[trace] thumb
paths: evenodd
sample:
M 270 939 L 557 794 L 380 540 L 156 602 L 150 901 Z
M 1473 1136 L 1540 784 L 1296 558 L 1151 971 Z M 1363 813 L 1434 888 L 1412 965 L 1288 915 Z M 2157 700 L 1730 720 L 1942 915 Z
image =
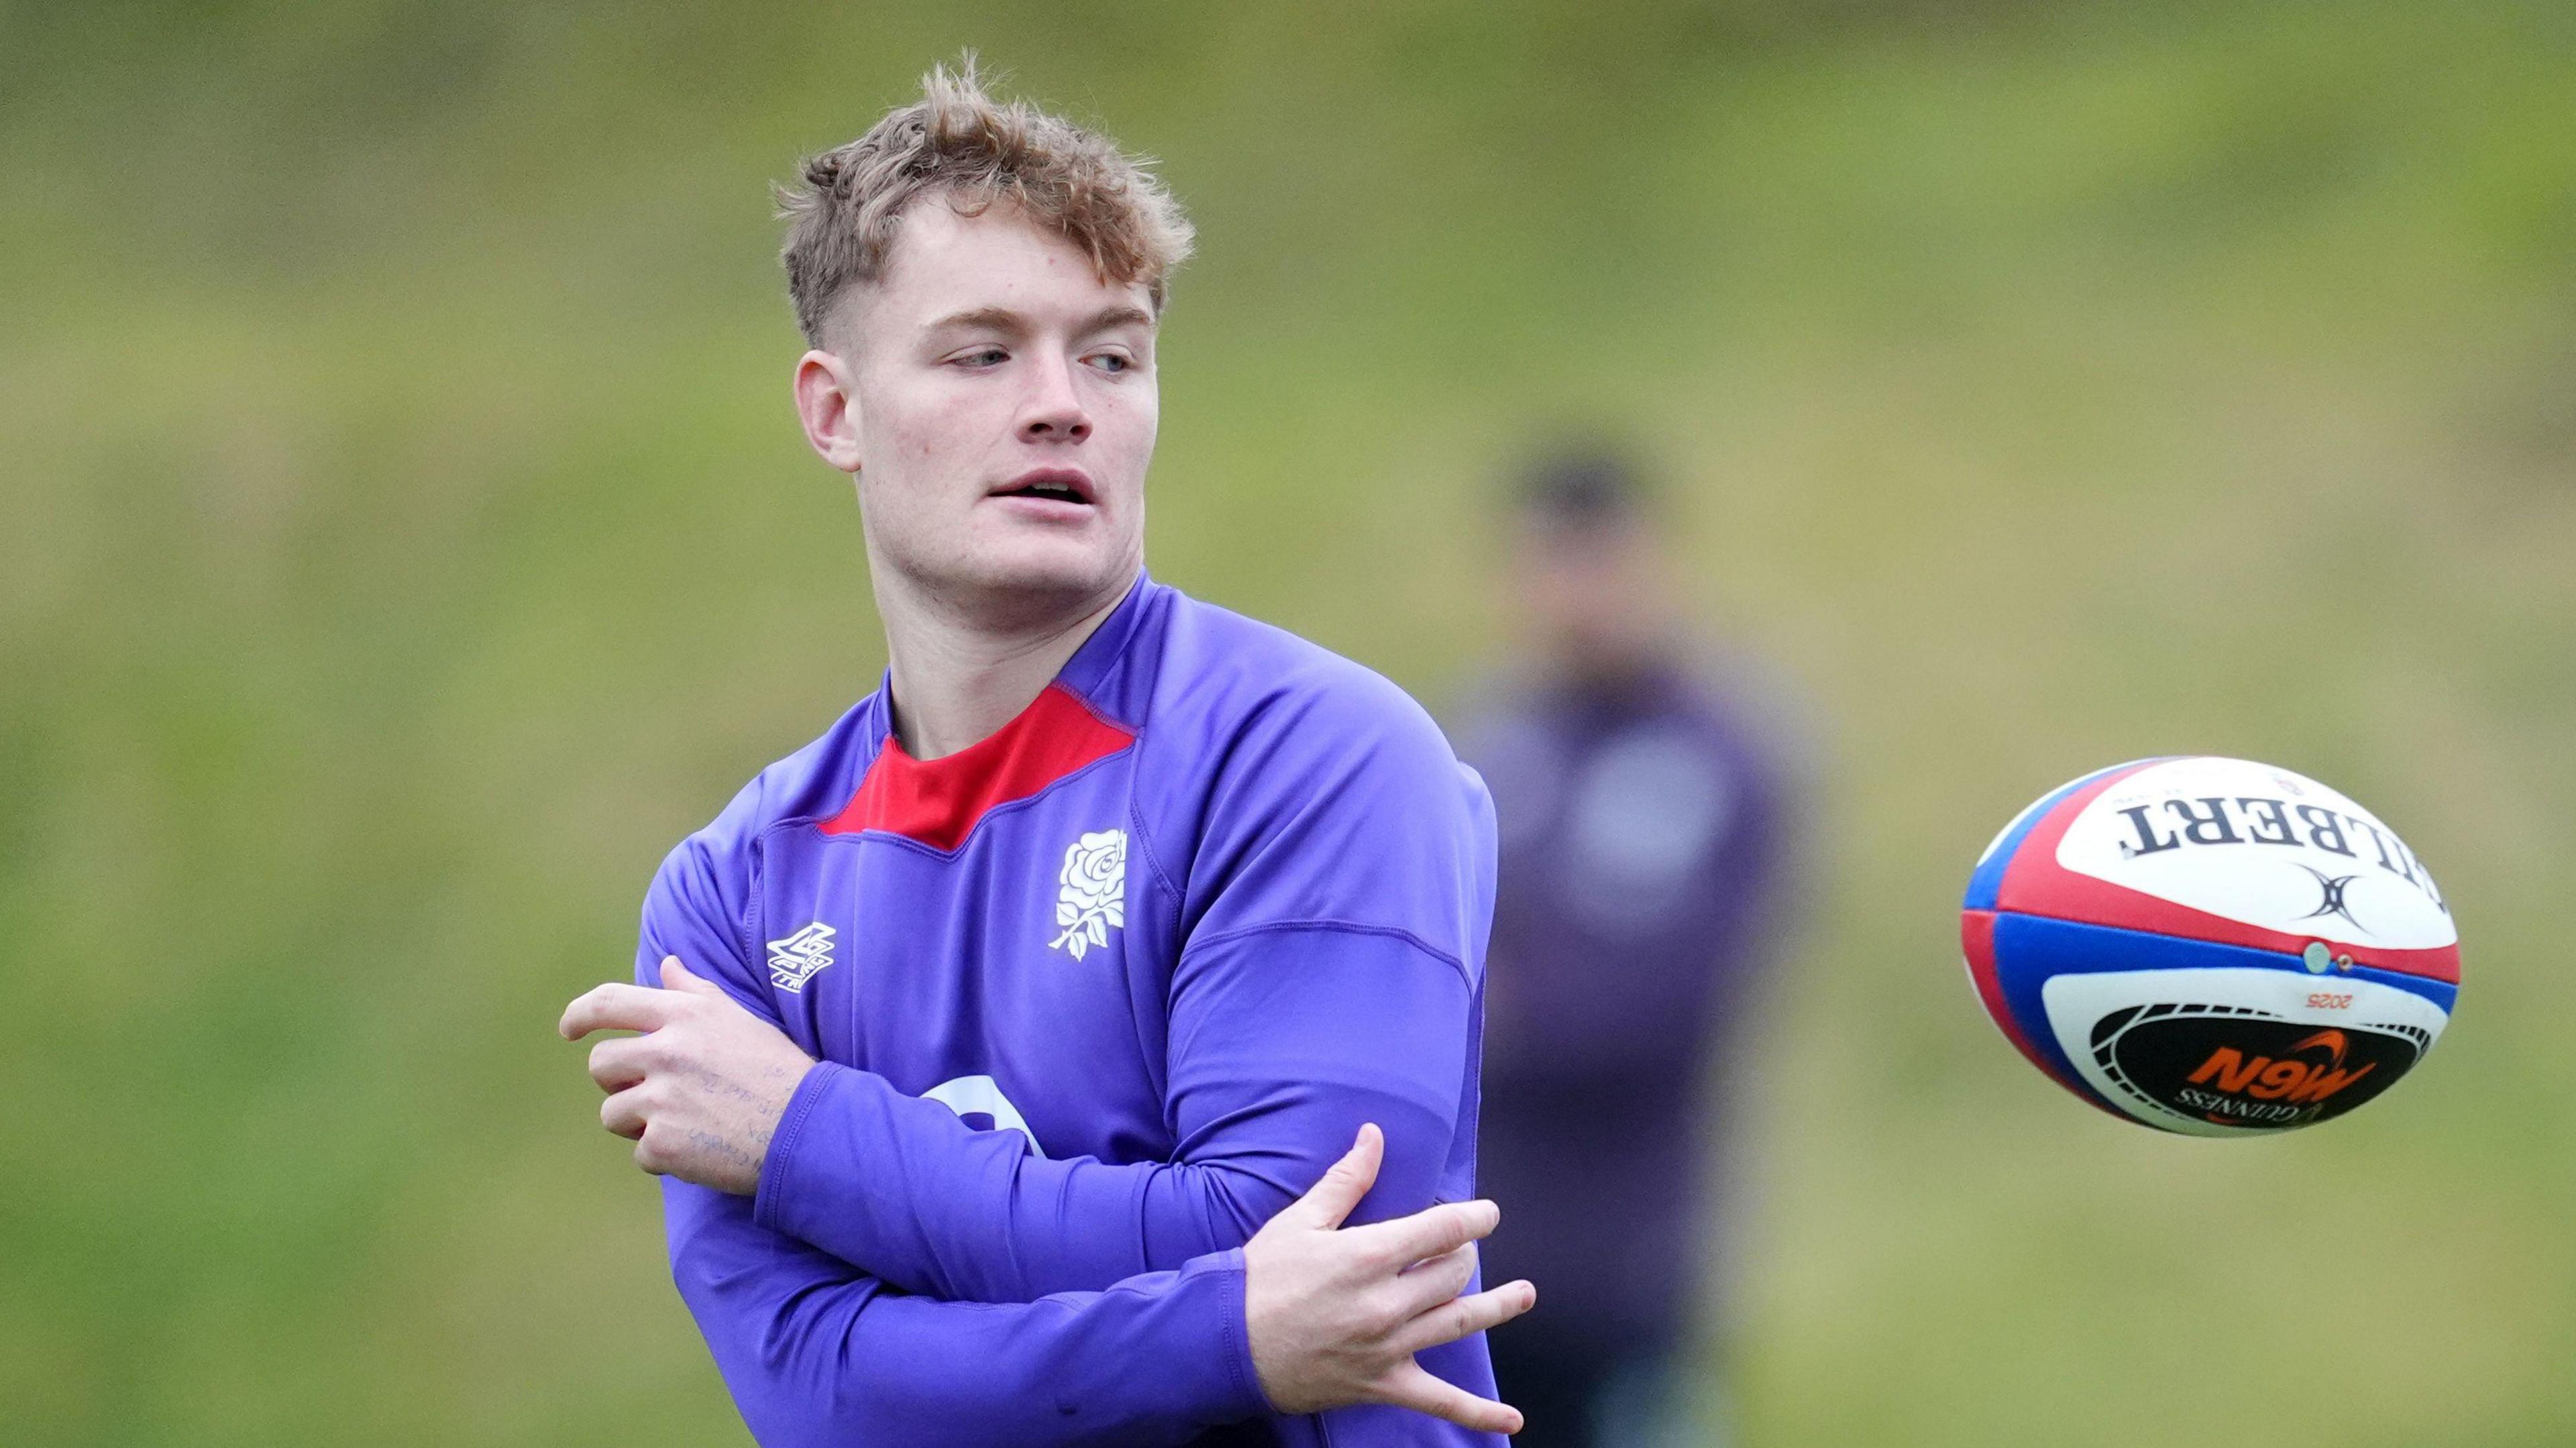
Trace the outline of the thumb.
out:
M 1354 1144 L 1292 1208 L 1304 1224 L 1327 1231 L 1338 1228 L 1374 1184 L 1383 1157 L 1383 1135 L 1374 1123 L 1361 1125 Z
M 661 962 L 661 981 L 664 989 L 721 997 L 725 994 L 720 986 L 690 971 L 677 955 L 666 955 Z

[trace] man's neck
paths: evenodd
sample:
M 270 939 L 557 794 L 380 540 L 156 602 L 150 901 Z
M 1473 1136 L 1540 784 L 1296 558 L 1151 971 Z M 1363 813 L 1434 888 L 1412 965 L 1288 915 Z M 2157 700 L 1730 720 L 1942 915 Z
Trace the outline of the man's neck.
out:
M 1547 656 L 1541 672 L 1558 687 L 1576 696 L 1598 699 L 1630 698 L 1651 690 L 1667 673 L 1677 650 L 1669 639 L 1657 634 L 1622 641 L 1596 640 L 1562 644 Z
M 1071 600 L 1059 608 L 1026 611 L 1004 623 L 989 610 L 947 606 L 899 587 L 878 589 L 879 610 L 887 633 L 896 736 L 911 757 L 927 761 L 964 749 L 993 734 L 1028 707 L 1128 593 L 1132 577 L 1094 597 Z

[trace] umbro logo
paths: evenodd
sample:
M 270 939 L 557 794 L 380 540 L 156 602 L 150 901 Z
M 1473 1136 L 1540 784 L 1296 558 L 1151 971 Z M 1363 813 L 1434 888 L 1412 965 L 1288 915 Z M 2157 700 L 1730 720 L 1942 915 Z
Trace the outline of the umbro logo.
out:
M 786 938 L 767 942 L 772 983 L 780 989 L 796 994 L 814 974 L 833 964 L 834 930 L 829 926 L 815 921 Z

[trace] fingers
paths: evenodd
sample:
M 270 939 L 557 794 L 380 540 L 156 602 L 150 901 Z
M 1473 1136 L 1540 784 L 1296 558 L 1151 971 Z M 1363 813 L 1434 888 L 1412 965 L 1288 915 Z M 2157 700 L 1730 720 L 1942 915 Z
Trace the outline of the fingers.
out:
M 1479 1431 L 1513 1435 L 1524 1425 L 1521 1413 L 1508 1405 L 1480 1398 L 1435 1376 L 1408 1359 L 1380 1383 L 1381 1401 L 1425 1413 Z
M 1499 1207 L 1491 1201 L 1482 1199 L 1461 1203 L 1440 1204 L 1403 1218 L 1351 1229 L 1353 1235 L 1362 1237 L 1369 1247 L 1399 1264 L 1411 1264 L 1448 1253 L 1491 1234 L 1499 1224 Z
M 664 988 L 729 999 L 721 986 L 690 971 L 677 955 L 666 955 L 660 963 L 660 978 Z
M 1530 1310 L 1536 1304 L 1535 1286 L 1524 1279 L 1469 1296 L 1454 1298 L 1430 1309 L 1407 1323 L 1394 1340 L 1394 1345 L 1409 1354 L 1494 1328 Z
M 650 1031 L 668 1023 L 677 1004 L 672 993 L 623 983 L 610 983 L 599 986 L 570 1002 L 559 1025 L 559 1031 L 567 1040 L 578 1040 L 596 1030 L 611 1029 Z
M 651 1037 L 613 1037 L 595 1045 L 588 1058 L 589 1074 L 602 1091 L 612 1093 L 621 1091 L 640 1082 L 646 1076 L 649 1054 L 655 1049 Z
M 1363 1124 L 1351 1149 L 1326 1172 L 1313 1188 L 1281 1213 L 1282 1217 L 1293 1213 L 1298 1224 L 1325 1230 L 1337 1229 L 1373 1185 L 1383 1156 L 1383 1135 L 1375 1124 Z
M 1404 1317 L 1408 1319 L 1456 1298 L 1473 1278 L 1478 1259 L 1476 1246 L 1470 1244 L 1404 1270 L 1394 1280 L 1395 1298 Z
M 629 1089 L 616 1092 L 603 1101 L 600 1114 L 603 1127 L 613 1134 L 640 1142 L 646 1129 L 647 1118 L 640 1091 Z

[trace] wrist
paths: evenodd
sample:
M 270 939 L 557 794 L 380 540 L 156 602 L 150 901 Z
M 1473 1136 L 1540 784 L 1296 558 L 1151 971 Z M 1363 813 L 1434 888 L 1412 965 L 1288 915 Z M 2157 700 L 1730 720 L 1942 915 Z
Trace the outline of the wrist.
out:
M 850 1069 L 828 1061 L 816 1061 L 806 1070 L 791 1092 L 768 1141 L 752 1192 L 754 1224 L 772 1230 L 787 1231 L 788 1209 L 797 1191 L 797 1155 L 805 1127 L 817 1106 L 838 1087 Z
M 1214 1255 L 1215 1270 L 1230 1274 L 1232 1279 L 1224 1326 L 1229 1371 L 1238 1403 L 1247 1404 L 1256 1412 L 1275 1415 L 1279 1410 L 1262 1380 L 1251 1337 L 1249 1313 L 1250 1271 L 1243 1248 L 1234 1248 Z

